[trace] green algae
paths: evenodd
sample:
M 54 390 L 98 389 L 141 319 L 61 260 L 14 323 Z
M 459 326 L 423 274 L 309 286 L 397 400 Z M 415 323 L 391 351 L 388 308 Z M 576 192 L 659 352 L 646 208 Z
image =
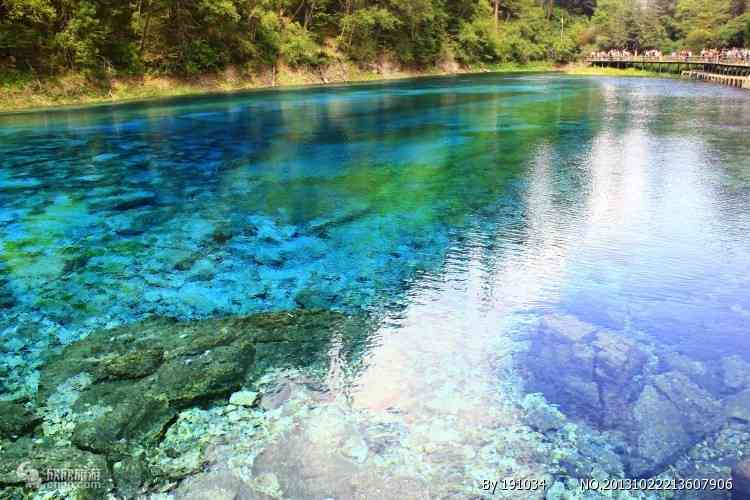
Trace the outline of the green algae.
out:
M 11 274 L 25 276 L 36 274 L 53 277 L 59 275 L 65 267 L 65 259 L 60 246 L 56 244 L 63 239 L 66 232 L 72 227 L 85 225 L 88 219 L 88 210 L 85 203 L 66 196 L 59 196 L 39 214 L 30 214 L 20 222 L 26 236 L 18 240 L 3 241 L 0 257 L 6 264 Z

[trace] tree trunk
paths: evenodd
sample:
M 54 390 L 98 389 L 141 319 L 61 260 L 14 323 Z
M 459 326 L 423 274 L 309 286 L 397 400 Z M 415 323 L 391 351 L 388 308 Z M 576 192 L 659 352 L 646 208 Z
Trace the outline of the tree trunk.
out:
M 497 27 L 499 23 L 499 12 L 500 0 L 494 0 L 494 18 L 495 26 Z
M 139 51 L 140 55 L 143 55 L 145 48 L 152 14 L 152 10 L 148 9 L 146 13 L 146 18 L 143 29 Z

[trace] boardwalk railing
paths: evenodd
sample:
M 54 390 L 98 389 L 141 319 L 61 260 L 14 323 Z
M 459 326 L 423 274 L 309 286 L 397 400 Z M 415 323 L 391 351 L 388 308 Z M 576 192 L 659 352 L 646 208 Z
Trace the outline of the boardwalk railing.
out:
M 628 57 L 606 56 L 600 57 L 587 57 L 585 62 L 596 63 L 607 63 L 618 62 L 623 63 L 652 64 L 716 64 L 734 66 L 750 67 L 750 60 L 741 58 L 727 58 L 715 57 L 711 58 L 697 57 L 673 57 L 669 56 L 657 57 L 633 56 Z
M 715 57 L 711 58 L 699 57 L 656 57 L 634 56 L 626 57 L 608 56 L 590 57 L 585 60 L 595 66 L 614 66 L 619 68 L 634 67 L 641 69 L 650 69 L 659 72 L 666 72 L 678 74 L 688 78 L 710 81 L 732 86 L 750 89 L 750 60 L 738 58 L 727 58 Z

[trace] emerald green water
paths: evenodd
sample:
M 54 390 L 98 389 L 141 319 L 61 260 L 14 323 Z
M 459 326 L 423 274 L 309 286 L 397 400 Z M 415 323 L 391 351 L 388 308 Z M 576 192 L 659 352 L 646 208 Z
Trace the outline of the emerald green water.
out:
M 600 445 L 620 457 L 619 474 L 650 477 L 665 469 L 697 443 L 730 424 L 734 432 L 746 432 L 744 419 L 723 412 L 750 388 L 750 379 L 725 367 L 750 364 L 750 159 L 750 100 L 745 92 L 689 82 L 642 79 L 578 78 L 557 75 L 479 76 L 182 99 L 121 106 L 0 116 L 0 397 L 34 396 L 39 370 L 49 353 L 93 330 L 159 316 L 190 320 L 300 309 L 324 309 L 371 316 L 374 325 L 362 345 L 333 347 L 326 354 L 328 384 L 360 412 L 399 412 L 412 432 L 445 437 L 451 449 L 481 449 L 481 433 L 508 427 L 509 405 L 529 392 L 539 392 L 571 421 L 603 436 Z M 645 406 L 643 388 L 679 385 L 678 372 L 703 392 L 704 406 L 679 409 L 686 415 L 717 407 L 717 424 L 706 428 L 685 423 L 684 436 L 654 434 L 655 450 L 630 438 L 609 438 L 605 433 L 655 427 L 664 405 Z M 602 353 L 633 358 L 631 348 L 645 351 L 642 367 L 614 366 L 625 378 L 574 370 Z M 468 470 L 463 457 L 427 459 L 435 468 L 464 463 L 445 483 L 482 479 Z M 527 455 L 514 461 L 550 478 L 575 475 L 563 465 L 532 467 L 539 459 Z M 577 335 L 583 331 L 613 332 L 613 341 Z M 615 403 L 606 398 L 612 384 L 628 388 Z M 574 318 L 582 324 L 557 328 L 556 318 Z M 485 475 L 497 476 L 499 464 L 488 459 Z M 520 419 L 541 436 L 559 428 L 540 429 Z M 564 348 L 548 332 L 563 332 Z M 634 425 L 633 407 L 646 416 Z

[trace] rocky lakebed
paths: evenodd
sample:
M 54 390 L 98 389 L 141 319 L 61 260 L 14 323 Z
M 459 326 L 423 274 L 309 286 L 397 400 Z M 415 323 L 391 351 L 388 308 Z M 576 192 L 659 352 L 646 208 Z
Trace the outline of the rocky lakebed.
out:
M 348 349 L 360 344 L 373 327 L 366 317 L 319 310 L 294 310 L 215 320 L 184 321 L 152 319 L 126 326 L 98 330 L 71 344 L 43 364 L 35 397 L 0 401 L 0 481 L 6 498 L 187 498 L 192 499 L 351 498 L 481 498 L 480 479 L 499 470 L 544 479 L 546 488 L 522 493 L 530 498 L 592 498 L 603 493 L 581 492 L 577 480 L 589 478 L 728 478 L 750 451 L 750 365 L 735 356 L 709 366 L 621 333 L 608 331 L 566 315 L 549 315 L 537 321 L 520 321 L 514 336 L 512 362 L 517 374 L 502 376 L 503 404 L 491 409 L 494 423 L 475 435 L 467 425 L 445 409 L 424 429 L 390 409 L 381 413 L 354 408 L 344 394 L 326 382 L 327 359 L 334 339 Z M 56 489 L 29 486 L 17 472 L 20 465 L 40 471 L 70 467 L 99 470 L 100 476 L 92 488 L 71 483 Z M 619 498 L 729 498 L 729 490 L 618 492 Z M 521 492 L 504 492 L 509 499 Z

